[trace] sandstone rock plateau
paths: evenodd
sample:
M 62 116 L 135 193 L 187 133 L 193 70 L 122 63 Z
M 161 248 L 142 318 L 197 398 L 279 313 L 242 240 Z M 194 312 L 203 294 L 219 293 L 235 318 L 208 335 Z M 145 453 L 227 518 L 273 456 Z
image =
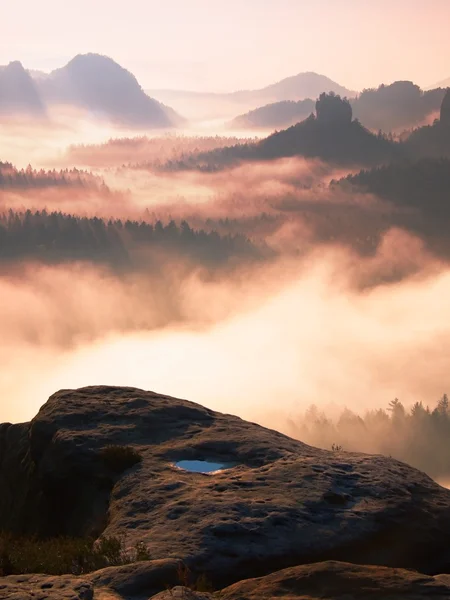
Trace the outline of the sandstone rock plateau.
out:
M 232 586 L 221 593 L 223 598 L 333 598 L 330 591 L 335 584 L 341 598 L 393 597 L 403 589 L 411 590 L 410 598 L 450 597 L 449 577 L 434 578 L 392 568 L 416 569 L 430 575 L 446 571 L 449 564 L 450 492 L 437 485 L 427 475 L 390 458 L 315 449 L 281 434 L 231 416 L 220 414 L 194 403 L 138 389 L 100 386 L 54 393 L 30 423 L 0 426 L 0 530 L 39 535 L 117 535 L 131 546 L 143 541 L 150 551 L 152 562 L 112 568 L 81 578 L 64 579 L 56 577 L 26 576 L 0 578 L 0 598 L 31 598 L 26 591 L 37 587 L 44 594 L 35 598 L 91 598 L 94 590 L 113 598 L 149 597 L 166 589 L 156 575 L 163 567 L 167 584 L 173 584 L 175 566 L 180 559 L 195 573 L 205 574 L 216 587 Z M 142 455 L 142 461 L 119 474 L 102 460 L 102 449 L 110 445 L 132 446 Z M 174 464 L 181 460 L 211 460 L 233 466 L 210 475 L 179 470 Z M 381 590 L 381 580 L 393 587 L 390 594 L 355 596 L 345 582 Z M 365 567 L 325 561 L 340 561 L 389 567 Z M 110 583 L 120 579 L 122 587 Z M 239 581 L 257 577 L 250 582 Z

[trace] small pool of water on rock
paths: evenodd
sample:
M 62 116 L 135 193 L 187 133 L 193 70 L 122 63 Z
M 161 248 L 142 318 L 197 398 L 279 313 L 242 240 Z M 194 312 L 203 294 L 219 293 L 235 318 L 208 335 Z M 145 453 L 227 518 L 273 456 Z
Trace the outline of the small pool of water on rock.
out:
M 175 466 L 183 470 L 199 473 L 210 473 L 230 468 L 232 465 L 225 463 L 221 463 L 204 460 L 182 460 L 175 463 Z

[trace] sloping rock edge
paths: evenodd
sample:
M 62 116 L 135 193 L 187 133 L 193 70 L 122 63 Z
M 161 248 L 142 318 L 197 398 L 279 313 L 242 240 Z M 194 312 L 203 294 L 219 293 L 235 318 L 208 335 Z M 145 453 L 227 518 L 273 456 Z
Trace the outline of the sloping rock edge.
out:
M 433 598 L 450 598 L 450 575 L 426 576 L 416 571 L 378 566 L 358 565 L 335 561 L 329 561 L 294 567 L 275 572 L 260 578 L 243 580 L 215 593 L 197 592 L 179 585 L 178 573 L 181 561 L 172 559 L 137 563 L 132 565 L 107 568 L 82 577 L 69 576 L 25 575 L 0 578 L 0 600 L 32 600 L 36 598 L 50 600 L 107 600 L 138 600 L 142 599 L 167 600 L 182 598 L 189 600 L 212 600 L 217 597 L 223 600 L 255 600 L 263 598 L 309 599 L 342 598 L 349 600 L 358 600 L 388 598 L 392 600 L 407 598 L 418 600 Z

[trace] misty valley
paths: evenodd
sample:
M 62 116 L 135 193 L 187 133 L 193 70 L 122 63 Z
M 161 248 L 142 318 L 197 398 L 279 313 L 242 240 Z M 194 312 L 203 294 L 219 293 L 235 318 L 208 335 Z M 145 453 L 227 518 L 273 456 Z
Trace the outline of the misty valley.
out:
M 427 88 L 401 79 L 357 90 L 311 71 L 236 91 L 185 90 L 141 83 L 132 71 L 101 52 L 82 53 L 43 70 L 11 57 L 0 72 L 0 600 L 136 600 L 182 598 L 190 600 L 323 599 L 450 598 L 450 429 L 449 382 L 450 312 L 450 79 Z

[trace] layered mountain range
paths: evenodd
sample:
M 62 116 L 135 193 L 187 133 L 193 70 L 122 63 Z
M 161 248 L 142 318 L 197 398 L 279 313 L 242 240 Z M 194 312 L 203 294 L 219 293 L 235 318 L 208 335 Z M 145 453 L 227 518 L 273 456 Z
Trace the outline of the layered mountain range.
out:
M 27 71 L 21 63 L 16 61 L 4 67 L 0 67 L 0 113 L 21 116 L 44 117 L 52 107 L 63 105 L 75 107 L 86 111 L 88 115 L 120 125 L 133 127 L 167 128 L 181 125 L 183 120 L 174 110 L 162 104 L 145 93 L 133 74 L 108 57 L 96 54 L 77 55 L 67 65 L 48 74 L 34 71 Z
M 401 81 L 356 93 L 323 75 L 311 72 L 301 73 L 256 90 L 243 90 L 227 93 L 194 92 L 179 90 L 149 90 L 147 94 L 132 73 L 107 56 L 90 53 L 77 55 L 64 66 L 49 73 L 27 70 L 18 60 L 0 67 L 0 116 L 45 118 L 55 107 L 68 106 L 83 110 L 89 117 L 126 127 L 147 128 L 171 128 L 186 125 L 185 117 L 194 120 L 217 119 L 230 119 L 230 127 L 236 129 L 269 129 L 286 128 L 304 119 L 313 112 L 315 100 L 323 93 L 333 93 L 349 99 L 355 117 L 371 130 L 396 131 L 430 122 L 438 111 L 448 85 L 448 80 L 441 82 L 436 88 L 424 91 L 410 81 Z
M 438 112 L 449 82 L 444 82 L 438 87 L 424 92 L 420 87 L 409 81 L 397 81 L 389 85 L 381 85 L 375 89 L 367 89 L 354 97 L 347 96 L 352 106 L 354 116 L 360 120 L 364 126 L 376 131 L 394 132 L 423 124 L 428 119 L 432 121 Z M 313 100 L 308 99 L 293 101 L 284 100 L 270 103 L 235 117 L 230 123 L 230 127 L 234 129 L 271 129 L 288 127 L 306 118 L 314 109 Z
M 287 78 L 259 89 L 220 93 L 200 92 L 181 90 L 174 90 L 160 89 L 148 90 L 149 94 L 161 101 L 169 104 L 191 119 L 226 117 L 235 117 L 237 113 L 254 109 L 271 103 L 284 102 L 296 102 L 311 98 L 315 100 L 320 94 L 332 92 L 347 97 L 353 97 L 357 94 L 325 76 L 314 72 L 305 72 Z

